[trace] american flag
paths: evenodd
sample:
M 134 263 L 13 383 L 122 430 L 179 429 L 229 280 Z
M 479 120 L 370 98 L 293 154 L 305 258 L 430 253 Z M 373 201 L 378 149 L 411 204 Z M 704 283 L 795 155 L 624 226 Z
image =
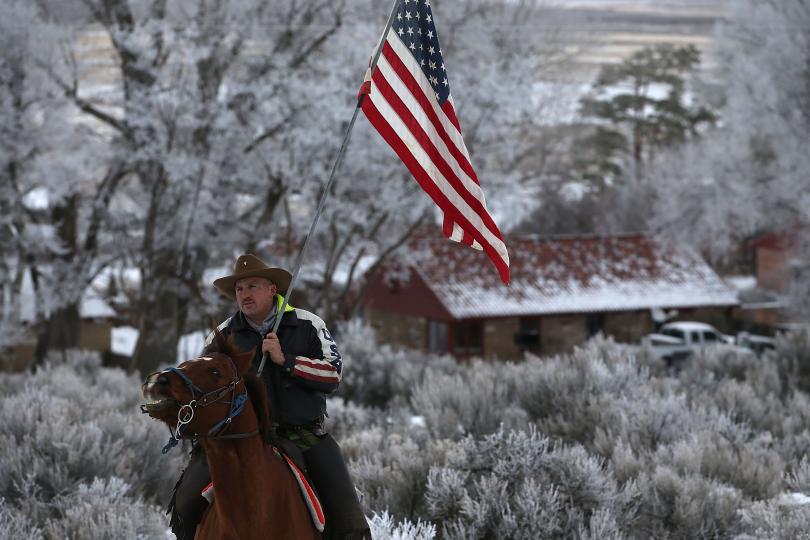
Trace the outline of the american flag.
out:
M 510 278 L 508 253 L 499 230 L 487 209 L 485 199 L 465 145 L 450 93 L 448 78 L 429 0 L 401 0 L 372 77 L 369 70 L 360 92 L 361 106 L 365 116 L 397 154 L 422 188 L 442 210 L 444 216 L 443 233 L 450 239 L 486 252 L 497 268 L 502 281 L 508 284 Z

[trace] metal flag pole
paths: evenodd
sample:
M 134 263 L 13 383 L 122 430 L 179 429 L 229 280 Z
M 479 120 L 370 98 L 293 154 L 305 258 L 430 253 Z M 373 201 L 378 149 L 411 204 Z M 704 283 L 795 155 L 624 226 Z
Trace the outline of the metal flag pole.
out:
M 345 132 L 341 146 L 333 164 L 330 175 L 325 186 L 307 236 L 296 260 L 292 278 L 279 311 L 276 316 L 272 330 L 273 333 L 277 332 L 281 320 L 297 280 L 305 253 L 323 209 L 335 177 L 350 139 L 350 135 L 361 107 L 365 95 L 359 95 L 350 123 Z M 395 0 L 384 31 L 369 68 L 369 77 L 373 76 L 382 50 L 400 4 L 402 0 Z M 262 374 L 268 355 L 264 353 L 256 375 Z

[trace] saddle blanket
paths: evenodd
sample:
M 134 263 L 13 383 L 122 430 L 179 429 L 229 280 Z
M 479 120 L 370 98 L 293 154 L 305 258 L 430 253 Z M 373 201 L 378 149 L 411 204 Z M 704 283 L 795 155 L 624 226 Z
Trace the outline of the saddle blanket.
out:
M 287 455 L 282 453 L 276 448 L 274 449 L 277 455 L 286 463 L 297 483 L 311 516 L 314 525 L 319 532 L 323 532 L 325 524 L 325 516 L 320 501 L 304 475 L 291 459 Z M 214 501 L 214 487 L 212 481 L 201 492 L 201 496 L 207 500 L 210 505 Z

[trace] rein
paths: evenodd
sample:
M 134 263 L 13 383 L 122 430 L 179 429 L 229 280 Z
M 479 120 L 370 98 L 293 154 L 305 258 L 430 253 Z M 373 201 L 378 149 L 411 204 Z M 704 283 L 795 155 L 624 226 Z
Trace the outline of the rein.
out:
M 201 389 L 180 369 L 176 367 L 169 368 L 163 372 L 173 372 L 181 378 L 189 389 L 192 395 L 192 400 L 188 403 L 180 406 L 177 423 L 174 432 L 169 426 L 170 436 L 169 441 L 162 449 L 162 453 L 165 454 L 174 447 L 178 445 L 180 439 L 206 438 L 221 439 L 233 439 L 246 438 L 259 434 L 259 429 L 250 432 L 231 434 L 222 434 L 228 427 L 234 418 L 242 412 L 248 397 L 246 387 L 242 394 L 236 395 L 236 388 L 243 379 L 239 375 L 233 360 L 229 358 L 233 369 L 234 377 L 228 384 L 206 393 Z M 230 410 L 226 416 L 210 428 L 206 435 L 181 433 L 182 428 L 191 422 L 196 410 L 221 401 L 229 393 L 231 393 Z M 146 413 L 145 407 L 141 406 L 142 412 Z M 197 399 L 197 393 L 202 394 Z

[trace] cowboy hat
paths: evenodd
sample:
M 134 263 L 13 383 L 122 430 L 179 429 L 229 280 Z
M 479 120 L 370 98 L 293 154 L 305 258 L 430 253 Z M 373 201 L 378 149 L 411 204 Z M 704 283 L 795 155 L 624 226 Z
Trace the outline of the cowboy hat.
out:
M 268 279 L 277 285 L 277 292 L 282 295 L 286 293 L 288 287 L 292 279 L 292 275 L 288 271 L 281 268 L 273 267 L 269 267 L 255 255 L 247 253 L 240 256 L 235 263 L 233 274 L 216 279 L 213 284 L 222 294 L 232 299 L 235 299 L 235 285 L 238 280 L 250 277 L 260 277 Z

